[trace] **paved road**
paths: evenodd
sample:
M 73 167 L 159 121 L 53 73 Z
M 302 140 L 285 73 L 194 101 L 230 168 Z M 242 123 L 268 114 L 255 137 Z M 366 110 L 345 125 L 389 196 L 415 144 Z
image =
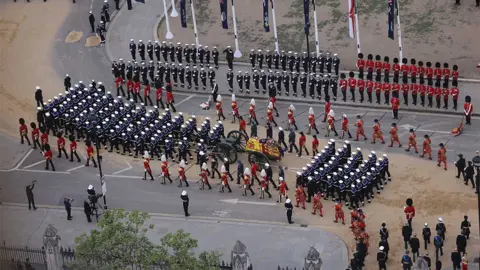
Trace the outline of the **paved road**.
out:
M 348 254 L 346 246 L 340 238 L 333 234 L 315 229 L 290 226 L 251 223 L 247 222 L 242 223 L 220 220 L 196 219 L 160 216 L 154 214 L 147 224 L 154 224 L 154 229 L 147 235 L 153 242 L 158 243 L 161 237 L 167 233 L 182 229 L 192 234 L 192 237 L 199 241 L 199 250 L 215 250 L 223 254 L 222 259 L 226 261 L 231 261 L 230 252 L 238 239 L 246 245 L 251 261 L 256 269 L 276 269 L 278 264 L 290 268 L 303 266 L 305 257 L 310 247 L 314 245 L 320 253 L 325 269 L 343 269 L 347 268 Z M 29 212 L 26 207 L 12 206 L 0 206 L 0 221 L 2 225 L 1 240 L 10 245 L 27 245 L 31 247 L 40 247 L 43 242 L 43 234 L 48 224 L 54 224 L 61 239 L 60 246 L 74 246 L 74 239 L 82 233 L 87 232 L 96 227 L 94 223 L 87 223 L 82 210 L 73 210 L 74 221 L 66 221 L 66 212 L 61 209 L 47 209 L 41 208 L 34 212 Z M 279 245 L 272 245 L 272 243 L 279 243 Z

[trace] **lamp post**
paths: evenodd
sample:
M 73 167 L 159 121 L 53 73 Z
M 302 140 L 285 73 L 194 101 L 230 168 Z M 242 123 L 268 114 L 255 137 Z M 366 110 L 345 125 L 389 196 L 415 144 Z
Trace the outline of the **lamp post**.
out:
M 479 227 L 479 232 L 480 230 L 480 188 L 478 185 L 480 182 L 480 151 L 476 151 L 476 156 L 472 158 L 472 163 L 476 170 L 475 180 L 476 184 L 476 189 L 478 205 L 478 209 Z
M 96 149 L 96 153 L 98 164 L 100 179 L 100 183 L 101 185 L 104 204 L 104 209 L 108 209 L 106 199 L 106 185 L 105 180 L 103 174 L 102 167 L 101 162 L 102 164 L 102 157 L 100 154 L 101 144 L 100 140 L 101 132 L 101 126 L 97 125 L 98 121 L 98 117 L 95 115 L 90 115 L 91 121 L 93 123 L 93 127 L 94 127 L 90 136 L 95 142 Z

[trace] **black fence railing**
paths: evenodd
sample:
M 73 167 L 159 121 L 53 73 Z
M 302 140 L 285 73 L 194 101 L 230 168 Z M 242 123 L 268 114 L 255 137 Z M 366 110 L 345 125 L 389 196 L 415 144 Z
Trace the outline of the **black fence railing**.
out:
M 44 248 L 33 248 L 17 246 L 6 246 L 5 243 L 2 245 L 0 245 L 0 269 L 27 269 L 25 270 L 35 269 L 40 270 L 47 269 L 46 257 L 46 253 Z

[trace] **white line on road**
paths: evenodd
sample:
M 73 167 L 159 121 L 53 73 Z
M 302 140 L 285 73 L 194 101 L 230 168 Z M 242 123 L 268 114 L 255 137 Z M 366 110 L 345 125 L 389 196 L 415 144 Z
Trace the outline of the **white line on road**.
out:
M 116 175 L 129 170 L 133 168 L 130 164 L 129 162 L 125 161 L 125 162 L 128 167 L 128 168 L 123 169 L 113 173 L 113 175 Z
M 91 3 L 90 7 L 90 11 L 92 11 L 94 2 L 96 0 L 92 0 Z
M 83 165 L 73 168 L 70 169 L 65 172 L 70 172 L 81 168 L 85 167 L 85 165 Z
M 173 104 L 176 106 L 178 106 L 191 99 L 197 95 L 195 94 L 192 95 L 182 100 L 177 103 Z
M 35 149 L 29 149 L 18 163 L 14 168 L 8 169 L 4 169 L 0 170 L 0 171 L 5 172 L 9 172 L 17 170 L 23 163 L 33 151 Z
M 134 176 L 118 175 L 104 175 L 105 177 L 120 178 L 138 179 L 141 179 L 141 177 Z M 99 174 L 96 175 L 99 176 Z
M 16 169 L 15 171 L 27 172 L 44 173 L 62 174 L 70 174 L 70 172 L 55 171 L 45 170 L 37 170 L 21 169 Z
M 241 201 L 237 199 L 227 199 L 225 200 L 219 200 L 219 202 L 223 202 L 233 204 L 246 204 L 259 205 L 263 205 L 274 206 L 277 204 L 275 203 L 262 202 L 248 201 Z
M 42 160 L 40 161 L 39 161 L 30 165 L 23 167 L 23 169 L 27 169 L 33 167 L 42 163 L 46 161 Z

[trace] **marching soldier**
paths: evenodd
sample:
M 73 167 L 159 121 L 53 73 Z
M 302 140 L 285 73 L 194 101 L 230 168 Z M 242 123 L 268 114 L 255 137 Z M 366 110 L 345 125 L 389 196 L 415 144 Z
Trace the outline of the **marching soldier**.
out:
M 32 129 L 31 135 L 32 137 L 33 149 L 37 149 L 37 144 L 39 148 L 42 149 L 42 147 L 39 141 L 40 134 L 39 130 L 34 122 L 32 122 L 31 121 L 30 126 Z
M 44 145 L 43 150 L 44 150 L 43 155 L 46 161 L 46 165 L 45 170 L 49 170 L 49 169 L 50 164 L 52 168 L 52 171 L 55 171 L 55 168 L 52 160 L 53 158 L 53 153 L 51 149 L 49 144 L 48 143 Z
M 281 51 L 281 55 L 279 56 L 281 65 L 282 66 L 282 70 L 285 71 L 287 70 L 287 67 L 288 57 L 285 52 L 286 51 Z
M 22 118 L 20 118 L 19 120 L 20 128 L 19 126 L 19 131 L 21 139 L 21 144 L 24 144 L 24 139 L 26 140 L 29 146 L 31 146 L 30 139 L 29 141 L 28 134 L 28 129 L 26 123 L 25 125 L 25 120 Z M 35 146 L 36 148 L 36 143 Z M 35 141 L 34 142 L 35 144 Z
M 179 164 L 178 172 L 179 174 L 179 183 L 178 187 L 182 187 L 183 183 L 185 183 L 185 186 L 188 187 L 189 187 L 188 181 L 185 173 L 185 169 L 186 163 L 184 159 L 182 159 Z
M 303 148 L 304 149 L 308 157 L 309 153 L 308 150 L 306 146 L 306 137 L 303 132 L 302 130 L 300 133 L 299 142 L 299 146 L 300 150 L 297 156 L 300 157 L 301 157 L 302 153 Z
M 342 99 L 345 103 L 346 102 L 347 96 L 347 84 L 348 84 L 346 79 L 346 75 L 343 73 L 339 75 L 341 79 L 339 83 L 341 89 L 342 95 Z
M 72 135 L 69 136 L 70 144 L 70 162 L 74 162 L 73 161 L 74 154 L 77 159 L 78 162 L 81 162 L 81 160 L 76 150 L 77 148 L 77 142 L 75 141 L 75 137 Z
M 266 120 L 267 118 L 267 123 L 273 123 L 275 126 L 276 127 L 278 126 L 274 119 L 273 113 L 274 109 L 274 106 L 272 102 L 270 101 L 268 106 L 267 109 L 267 113 Z
M 224 165 L 222 165 L 221 170 L 222 173 L 221 178 L 221 188 L 220 192 L 224 193 L 224 189 L 225 187 L 227 188 L 229 193 L 233 192 L 232 191 L 229 185 L 228 176 L 226 169 Z
M 251 78 L 248 72 L 249 71 L 245 71 L 244 80 L 245 87 L 246 89 L 246 93 L 249 94 L 250 92 L 250 80 Z
M 130 42 L 129 46 L 132 59 L 135 61 L 136 61 L 136 52 L 137 46 L 134 41 L 134 39 L 131 39 Z
M 331 109 L 328 114 L 327 117 L 327 124 L 325 137 L 329 137 L 330 131 L 333 131 L 335 134 L 335 136 L 338 136 L 338 134 L 335 127 L 335 115 L 333 110 Z
M 249 57 L 252 68 L 252 70 L 255 70 L 256 58 L 255 50 L 253 49 L 252 48 L 249 56 Z
M 429 156 L 429 160 L 432 160 L 431 145 L 431 140 L 428 134 L 424 135 L 424 138 L 422 146 L 422 155 L 421 153 L 420 157 L 424 157 L 425 153 L 426 154 Z
M 162 179 L 162 184 L 166 184 L 166 180 L 167 178 L 170 182 L 171 183 L 173 182 L 170 177 L 168 166 L 168 162 L 166 157 L 167 156 L 163 155 L 161 157 L 161 162 L 162 162 L 161 166 L 162 174 L 161 173 Z
M 264 56 L 261 49 L 258 49 L 256 57 L 258 62 L 259 68 L 260 69 L 264 68 L 263 67 L 263 64 Z
M 473 104 L 471 104 L 471 97 L 467 95 L 465 98 L 464 108 L 464 112 L 466 121 L 466 125 L 471 125 L 471 117 L 473 113 Z
M 290 129 L 292 126 L 296 129 L 294 130 L 298 130 L 298 128 L 295 121 L 294 115 L 295 107 L 291 104 L 288 109 L 287 115 L 288 121 L 288 128 L 286 129 Z
M 407 152 L 409 152 L 411 147 L 413 147 L 415 151 L 416 154 L 418 154 L 418 152 L 416 140 L 416 134 L 414 129 L 410 129 L 409 132 L 410 132 L 409 137 L 408 144 L 408 148 L 404 150 Z
M 243 93 L 243 78 L 242 71 L 238 71 L 237 77 L 236 75 L 238 85 L 241 93 Z
M 249 124 L 253 123 L 251 122 L 253 121 L 257 126 L 259 123 L 256 117 L 255 106 L 255 100 L 253 99 L 251 99 L 249 109 Z
M 230 123 L 235 123 L 235 119 L 237 118 L 239 119 L 240 117 L 238 109 L 238 104 L 236 100 L 235 94 L 232 94 L 231 100 L 232 100 L 231 108 L 232 108 L 233 121 Z
M 153 46 L 154 53 L 156 57 L 156 59 L 159 63 L 160 59 L 160 56 L 161 48 L 158 41 L 155 41 L 154 48 Z
M 209 190 L 212 189 L 208 179 L 209 173 L 207 164 L 204 162 L 201 167 L 201 180 L 200 180 L 202 185 L 201 186 L 200 190 L 203 190 L 205 185 L 207 185 Z
M 271 198 L 272 197 L 269 191 L 269 188 L 267 176 L 265 170 L 262 170 L 261 172 L 262 180 L 260 184 L 261 186 L 261 194 L 260 199 L 264 199 L 265 195 L 265 192 L 269 197 L 267 198 Z
M 254 84 L 256 94 L 257 93 L 259 93 L 259 89 L 260 75 L 259 75 L 257 70 L 255 69 L 253 74 L 252 77 Z
M 216 47 L 213 47 L 212 56 L 216 70 L 217 69 L 219 68 L 218 62 L 219 58 L 219 53 Z
M 153 181 L 154 180 L 151 169 L 150 164 L 150 157 L 148 151 L 145 151 L 143 157 L 144 172 L 144 176 L 142 180 L 146 180 L 147 172 L 151 179 L 149 180 Z
M 394 96 L 393 98 L 392 96 L 391 102 L 393 117 L 393 119 L 398 119 L 398 113 L 400 102 L 399 98 L 398 98 Z
M 270 50 L 268 50 L 266 51 L 265 60 L 267 64 L 268 69 L 272 69 L 272 65 L 273 57 L 272 52 L 271 54 Z
M 291 75 L 290 79 L 290 83 L 292 86 L 293 92 L 293 96 L 296 97 L 297 97 L 297 88 L 299 77 L 299 75 L 295 72 Z M 288 88 L 287 86 L 285 87 L 287 91 L 286 95 L 288 96 Z M 289 76 L 287 75 L 286 75 L 287 77 Z M 284 72 L 286 72 L 285 70 Z
M 222 117 L 223 119 L 224 120 L 226 119 L 223 113 L 222 103 L 222 99 L 221 95 L 218 95 L 216 101 L 216 107 L 218 119 L 217 121 L 220 121 Z
M 69 159 L 65 147 L 65 139 L 63 137 L 61 132 L 58 132 L 57 135 L 57 140 L 58 154 L 57 158 L 61 158 L 62 154 L 62 152 L 64 153 L 67 160 Z
M 181 85 L 182 89 L 185 85 L 185 68 L 184 68 L 182 63 L 180 63 L 178 68 L 178 75 Z M 175 80 L 175 77 L 174 78 Z
M 323 205 L 321 201 L 321 192 L 318 192 L 313 198 L 312 211 L 313 209 L 312 214 L 315 215 L 316 215 L 317 209 L 319 212 L 319 214 L 322 218 L 323 216 Z
M 184 56 L 187 63 L 188 66 L 191 62 L 191 57 L 192 49 L 190 48 L 188 44 L 185 44 L 183 52 L 183 56 Z
M 286 96 L 289 96 L 290 84 L 290 78 L 287 72 L 285 71 L 284 71 L 282 76 L 280 80 L 280 87 L 277 88 L 281 89 L 281 83 L 283 80 L 283 84 L 286 92 Z M 293 74 L 292 75 L 293 77 Z
M 341 220 L 343 225 L 345 225 L 344 217 L 344 213 L 342 209 L 342 203 L 338 201 L 337 201 L 334 206 L 335 212 L 335 218 L 334 222 L 337 223 L 338 223 L 339 218 Z
M 276 89 L 279 95 L 281 95 L 282 83 L 282 78 L 279 72 L 277 71 L 276 70 L 276 75 L 274 76 L 274 80 L 276 87 Z
M 447 170 L 447 158 L 446 154 L 447 152 L 445 147 L 443 143 L 440 143 L 439 146 L 439 148 L 437 152 L 437 162 L 438 160 L 437 166 L 440 167 L 441 167 L 442 162 L 444 165 L 444 170 Z
M 343 114 L 342 127 L 342 136 L 341 134 L 340 139 L 343 139 L 346 133 L 347 134 L 348 134 L 350 140 L 352 137 L 352 136 L 350 132 L 349 131 L 348 123 L 348 119 L 346 114 Z
M 202 45 L 199 45 L 198 51 L 198 55 L 201 68 L 202 67 L 203 67 L 205 55 L 205 50 Z
M 393 144 L 396 143 L 397 143 L 399 147 L 402 147 L 402 145 L 399 140 L 397 124 L 396 123 L 392 123 L 390 132 L 390 139 L 391 143 L 390 143 L 389 147 L 393 147 Z
M 295 207 L 299 207 L 299 204 L 302 204 L 302 208 L 305 209 L 306 209 L 305 204 L 305 192 L 302 185 L 298 185 L 296 191 L 296 196 L 295 194 L 296 199 L 296 203 Z
M 177 62 L 181 64 L 182 63 L 183 49 L 180 42 L 178 42 L 176 48 L 174 49 L 177 60 Z M 174 62 L 174 60 L 171 61 Z
M 171 108 L 174 113 L 176 112 L 176 108 L 174 106 L 174 99 L 172 89 L 172 85 L 170 81 L 168 84 L 167 82 L 166 92 L 167 90 L 166 97 L 166 105 L 167 109 L 169 109 Z
M 312 158 L 316 158 L 314 157 L 319 153 L 318 149 L 319 143 L 318 139 L 316 135 L 313 135 L 312 138 L 313 138 L 312 141 Z
M 89 141 L 86 142 L 87 150 L 86 148 L 87 154 L 87 160 L 85 166 L 85 167 L 89 167 L 89 165 L 90 159 L 93 163 L 95 168 L 97 167 L 97 164 L 94 157 L 94 149 L 91 142 Z
M 383 132 L 382 134 L 380 123 L 378 119 L 374 119 L 374 122 L 372 138 L 373 139 L 371 143 L 375 144 L 376 143 L 376 139 L 380 139 L 382 143 L 382 144 L 386 144 L 385 143 L 383 136 Z
M 244 194 L 241 195 L 246 196 L 247 194 L 247 190 L 249 190 L 250 191 L 252 196 L 256 195 L 255 194 L 252 189 L 251 186 L 251 173 L 249 168 L 245 168 L 243 180 L 244 180 L 244 187 L 243 185 L 244 190 Z
M 319 134 L 319 132 L 316 126 L 315 120 L 316 120 L 314 112 L 314 110 L 311 106 L 309 109 L 308 123 L 309 122 L 307 134 L 309 135 L 311 134 L 311 130 L 314 129 L 316 132 L 316 134 Z
M 291 129 L 289 135 L 288 142 L 289 140 L 289 153 L 292 153 L 293 147 L 295 150 L 297 154 L 299 152 L 299 150 L 295 143 L 296 135 L 293 129 Z

